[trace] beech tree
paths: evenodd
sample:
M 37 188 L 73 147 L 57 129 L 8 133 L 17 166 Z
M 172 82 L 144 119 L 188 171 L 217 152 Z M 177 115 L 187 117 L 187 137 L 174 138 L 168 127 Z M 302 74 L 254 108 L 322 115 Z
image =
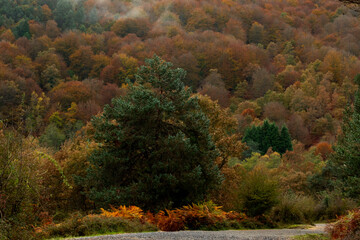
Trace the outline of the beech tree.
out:
M 171 64 L 156 56 L 152 59 L 146 60 L 146 66 L 142 66 L 136 74 L 136 84 L 130 84 L 128 94 L 124 97 L 113 99 L 112 106 L 105 106 L 103 114 L 91 120 L 95 131 L 95 139 L 100 147 L 89 157 L 90 165 L 84 183 L 88 183 L 89 197 L 99 205 L 106 206 L 110 204 L 136 205 L 144 209 L 155 211 L 161 209 L 181 206 L 204 199 L 210 190 L 214 189 L 220 182 L 221 178 L 220 172 L 215 163 L 218 153 L 209 133 L 209 120 L 201 110 L 197 97 L 191 97 L 191 89 L 185 88 L 182 81 L 187 73 L 181 69 L 173 69 Z

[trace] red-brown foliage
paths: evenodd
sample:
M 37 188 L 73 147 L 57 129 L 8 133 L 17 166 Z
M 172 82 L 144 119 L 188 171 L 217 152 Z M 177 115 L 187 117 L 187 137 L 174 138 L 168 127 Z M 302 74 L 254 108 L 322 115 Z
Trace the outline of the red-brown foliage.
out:
M 350 211 L 348 215 L 342 216 L 334 223 L 327 226 L 326 230 L 330 235 L 332 240 L 353 240 L 360 239 L 360 209 L 357 209 Z

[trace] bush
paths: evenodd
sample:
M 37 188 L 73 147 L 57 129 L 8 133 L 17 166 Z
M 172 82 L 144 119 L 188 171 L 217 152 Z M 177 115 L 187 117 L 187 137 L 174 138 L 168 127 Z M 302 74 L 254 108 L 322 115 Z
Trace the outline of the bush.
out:
M 0 219 L 0 240 L 21 240 L 25 239 L 29 240 L 34 239 L 32 235 L 32 231 L 31 227 L 30 227 L 23 222 L 9 221 L 5 221 Z
M 111 210 L 113 211 L 107 211 L 103 209 L 101 209 L 102 213 L 101 215 L 103 216 L 110 217 L 119 217 L 127 219 L 143 219 L 144 217 L 143 211 L 141 208 L 134 206 L 128 206 L 130 207 L 122 206 L 118 207 L 120 208 L 115 208 L 111 206 Z
M 147 222 L 142 221 L 139 219 L 127 219 L 119 217 L 109 217 L 101 215 L 91 215 L 83 216 L 78 213 L 72 215 L 69 219 L 59 224 L 53 224 L 49 225 L 44 228 L 37 229 L 37 235 L 39 238 L 62 237 L 69 237 L 84 236 L 98 234 L 103 234 L 111 232 L 135 232 L 152 231 L 156 231 L 157 229 L 155 226 Z
M 160 211 L 155 215 L 149 212 L 145 214 L 141 209 L 135 206 L 125 207 L 127 206 L 121 206 L 118 208 L 111 207 L 111 211 L 102 210 L 102 216 L 109 217 L 117 217 L 131 220 L 135 219 L 141 222 L 147 222 L 156 225 L 160 230 L 165 231 L 194 230 L 214 230 L 234 228 L 241 228 L 243 227 L 242 223 L 249 225 L 246 221 L 259 223 L 257 220 L 253 219 L 249 220 L 244 213 L 230 212 L 225 212 L 218 206 L 210 201 L 202 204 L 194 204 L 182 207 L 182 208 L 171 210 Z
M 38 193 L 41 188 L 41 172 L 39 169 L 39 158 L 36 154 L 37 145 L 32 137 L 25 138 L 15 131 L 8 131 L 2 130 L 0 125 L 0 240 L 9 239 L 13 240 L 22 239 L 31 239 L 31 225 L 37 221 L 37 208 L 39 207 L 40 197 Z
M 252 217 L 261 215 L 265 213 L 271 209 L 278 201 L 278 195 L 279 195 L 277 183 L 273 180 L 266 169 L 260 167 L 256 167 L 251 171 L 245 174 L 242 182 L 238 190 L 239 201 L 239 205 L 237 210 L 243 210 L 247 215 Z
M 284 223 L 311 223 L 315 220 L 316 216 L 316 203 L 314 199 L 308 196 L 304 196 L 291 194 L 286 194 L 281 197 L 279 203 L 272 210 L 270 216 L 275 222 Z
M 320 220 L 335 219 L 339 216 L 346 214 L 349 210 L 354 209 L 357 205 L 355 201 L 351 199 L 347 198 L 344 197 L 343 194 L 337 191 L 333 191 L 335 192 L 326 193 L 328 192 L 323 193 L 320 204 L 319 205 L 317 211 L 318 211 L 318 215 Z
M 173 210 L 160 211 L 155 217 L 157 224 L 160 230 L 167 231 L 175 231 L 187 229 L 188 230 L 216 230 L 232 228 L 239 228 L 243 225 L 240 224 L 247 218 L 245 214 L 238 213 L 234 212 L 225 212 L 220 209 L 222 208 L 215 205 L 212 201 L 201 204 L 194 204 L 177 209 Z
M 336 240 L 351 240 L 360 239 L 360 209 L 356 209 L 356 210 L 351 211 L 346 215 L 338 218 L 338 220 L 333 224 L 328 225 L 326 229 L 327 232 L 331 235 L 331 239 Z
M 65 237 L 72 237 L 99 234 L 103 234 L 111 232 L 131 232 L 154 231 L 159 229 L 163 231 L 196 230 L 211 230 L 234 229 L 249 228 L 253 229 L 267 227 L 275 227 L 272 221 L 264 216 L 253 218 L 248 218 L 245 214 L 231 211 L 225 213 L 221 208 L 210 201 L 202 204 L 192 204 L 178 209 L 170 210 L 160 211 L 155 215 L 149 212 L 145 213 L 139 208 L 135 206 L 126 207 L 125 205 L 118 208 L 113 207 L 108 211 L 101 208 L 102 214 L 93 215 L 88 215 L 84 216 L 79 213 L 76 213 L 62 223 L 56 224 L 49 222 L 44 223 L 43 227 L 36 228 L 36 238 Z

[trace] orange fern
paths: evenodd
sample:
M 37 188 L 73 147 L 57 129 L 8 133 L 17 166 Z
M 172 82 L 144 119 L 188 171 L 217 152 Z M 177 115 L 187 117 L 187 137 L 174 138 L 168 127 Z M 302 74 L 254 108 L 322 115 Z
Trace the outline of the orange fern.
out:
M 138 207 L 134 206 L 128 206 L 130 207 L 123 206 L 119 206 L 119 208 L 116 208 L 112 206 L 110 206 L 110 207 L 112 211 L 108 211 L 101 208 L 102 213 L 100 214 L 107 217 L 119 217 L 129 219 L 140 219 L 144 218 L 144 214 L 142 209 Z

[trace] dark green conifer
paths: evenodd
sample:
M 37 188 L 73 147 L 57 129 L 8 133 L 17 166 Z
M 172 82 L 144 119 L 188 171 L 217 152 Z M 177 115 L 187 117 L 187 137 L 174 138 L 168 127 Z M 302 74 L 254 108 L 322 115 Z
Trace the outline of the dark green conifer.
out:
M 246 130 L 242 141 L 247 143 L 248 146 L 250 146 L 252 151 L 258 150 L 261 154 L 265 154 L 271 146 L 273 150 L 282 154 L 286 152 L 286 150 L 292 150 L 291 138 L 287 128 L 284 126 L 281 131 L 281 135 L 279 132 L 279 128 L 273 123 L 271 123 L 267 120 L 265 120 L 262 126 L 253 126 Z M 256 146 L 256 149 L 253 147 Z
M 287 150 L 292 151 L 293 149 L 291 141 L 291 137 L 287 127 L 284 125 L 281 130 L 280 135 L 279 149 L 278 152 L 283 153 L 287 152 L 285 151 Z
M 340 189 L 346 196 L 354 198 L 359 198 L 360 196 L 360 144 L 360 90 L 359 87 L 355 95 L 354 105 L 352 108 L 349 104 L 344 112 L 344 116 L 342 128 L 342 134 L 339 138 L 337 145 L 334 147 L 335 153 L 331 156 L 323 173 L 323 177 L 327 177 L 330 179 L 330 183 L 334 189 Z M 355 82 L 360 86 L 360 73 L 355 78 Z
M 208 192 L 219 184 L 221 179 L 220 173 L 214 162 L 218 154 L 209 134 L 209 121 L 200 108 L 197 99 L 191 97 L 191 90 L 184 87 L 183 80 L 187 72 L 181 69 L 172 69 L 172 65 L 156 57 L 145 61 L 147 65 L 140 68 L 136 77 L 136 83 L 130 85 L 128 94 L 124 97 L 114 99 L 111 106 L 105 106 L 103 116 L 94 118 L 92 122 L 95 129 L 95 138 L 99 145 L 99 149 L 94 152 L 90 158 L 91 166 L 88 170 L 88 175 L 84 182 L 88 184 L 90 198 L 100 206 L 115 205 L 136 205 L 144 209 L 155 210 L 180 206 L 205 199 Z

